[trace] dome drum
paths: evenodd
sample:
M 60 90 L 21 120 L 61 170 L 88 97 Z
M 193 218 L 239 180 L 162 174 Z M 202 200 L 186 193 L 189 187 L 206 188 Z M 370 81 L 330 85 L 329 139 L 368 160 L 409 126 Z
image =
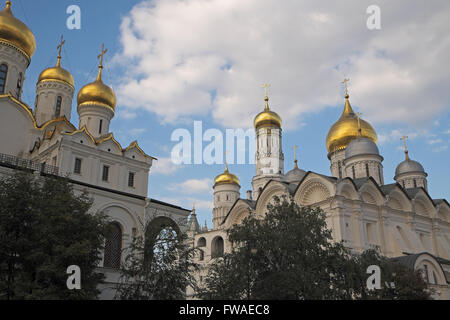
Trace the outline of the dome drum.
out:
M 406 159 L 397 166 L 394 179 L 397 180 L 400 176 L 404 176 L 414 174 L 418 174 L 426 177 L 427 175 L 422 165 L 418 162 L 413 160 L 407 159 Z

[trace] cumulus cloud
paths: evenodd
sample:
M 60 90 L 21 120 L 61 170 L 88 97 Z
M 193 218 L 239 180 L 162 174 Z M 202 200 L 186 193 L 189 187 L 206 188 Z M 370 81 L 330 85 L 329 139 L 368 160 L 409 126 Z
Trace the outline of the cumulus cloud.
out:
M 401 142 L 403 136 L 407 136 L 409 140 L 413 140 L 421 136 L 431 136 L 425 131 L 421 132 L 403 131 L 398 129 L 394 129 L 387 133 L 383 132 L 377 134 L 379 144 L 392 143 L 400 143 L 400 140 Z
M 135 112 L 131 112 L 128 110 L 124 108 L 119 108 L 117 112 L 117 117 L 120 118 L 128 120 L 133 119 L 137 117 L 137 114 Z
M 141 135 L 147 131 L 147 129 L 145 128 L 131 128 L 133 129 L 129 129 L 131 130 L 129 131 L 132 136 L 137 136 Z
M 432 149 L 432 151 L 437 153 L 445 151 L 448 149 L 448 145 L 445 145 Z
M 194 194 L 198 194 L 207 192 L 211 192 L 212 188 L 212 180 L 208 178 L 204 178 L 206 179 L 190 179 L 183 182 L 178 183 L 174 183 L 168 186 L 167 189 L 171 191 L 182 193 Z
M 174 173 L 182 167 L 182 165 L 178 165 L 173 163 L 171 158 L 169 157 L 167 158 L 158 158 L 158 160 L 153 162 L 152 170 L 152 174 L 154 174 L 169 175 Z
M 431 145 L 438 144 L 444 141 L 441 140 L 443 139 L 431 139 L 426 142 Z
M 366 9 L 373 1 L 349 0 L 344 3 L 336 1 L 296 0 L 275 1 L 265 0 L 154 0 L 140 2 L 123 19 L 120 30 L 120 40 L 124 49 L 113 60 L 127 67 L 127 71 L 119 80 L 118 98 L 121 104 L 129 108 L 144 108 L 157 114 L 164 122 L 175 122 L 191 117 L 211 115 L 218 124 L 228 127 L 249 127 L 254 115 L 264 107 L 261 85 L 266 82 L 271 83 L 270 104 L 284 119 L 286 128 L 296 128 L 304 113 L 318 111 L 326 107 L 343 104 L 341 81 L 346 77 L 351 77 L 350 91 L 352 104 L 371 122 L 422 123 L 438 114 L 448 105 L 450 94 L 447 87 L 450 79 L 450 65 L 447 60 L 450 49 L 450 39 L 448 13 L 450 9 L 450 1 L 435 2 L 431 5 L 422 1 L 378 1 L 381 11 L 382 30 L 368 30 L 366 26 Z

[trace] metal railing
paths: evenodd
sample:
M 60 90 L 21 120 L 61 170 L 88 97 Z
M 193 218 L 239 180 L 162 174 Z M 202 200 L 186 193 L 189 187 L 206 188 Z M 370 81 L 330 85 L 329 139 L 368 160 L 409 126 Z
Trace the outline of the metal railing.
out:
M 59 168 L 55 166 L 48 165 L 44 163 L 41 163 L 13 156 L 0 153 L 0 164 L 4 166 L 16 168 L 28 169 L 34 171 L 38 171 L 45 174 L 54 175 L 59 175 Z

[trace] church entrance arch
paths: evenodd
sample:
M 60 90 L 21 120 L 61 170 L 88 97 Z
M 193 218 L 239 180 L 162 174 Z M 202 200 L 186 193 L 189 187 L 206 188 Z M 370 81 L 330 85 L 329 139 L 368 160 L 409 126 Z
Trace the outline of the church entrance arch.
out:
M 162 250 L 167 249 L 176 242 L 182 241 L 182 233 L 177 223 L 171 219 L 167 217 L 158 217 L 151 220 L 147 225 L 145 231 L 145 259 L 148 263 L 152 262 L 155 256 L 155 250 Z

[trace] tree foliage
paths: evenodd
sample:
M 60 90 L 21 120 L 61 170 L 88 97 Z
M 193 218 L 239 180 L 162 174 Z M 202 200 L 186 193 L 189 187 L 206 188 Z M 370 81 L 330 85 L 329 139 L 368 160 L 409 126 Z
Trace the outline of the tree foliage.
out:
M 75 195 L 72 187 L 65 178 L 47 177 L 37 177 L 31 174 L 21 172 L 0 180 L 0 299 L 95 299 L 98 294 L 97 285 L 102 281 L 102 275 L 95 272 L 102 248 L 105 230 L 106 219 L 103 215 L 89 212 L 92 202 L 86 194 Z M 68 290 L 66 283 L 68 276 L 66 272 L 69 265 L 78 265 L 81 270 L 81 290 Z
M 167 226 L 157 230 L 148 230 L 154 227 L 149 223 L 146 228 L 146 234 L 150 234 L 154 233 L 158 234 L 154 242 L 147 241 L 141 236 L 135 238 L 127 249 L 125 261 L 121 269 L 121 275 L 117 290 L 116 298 L 126 300 L 178 300 L 186 298 L 186 288 L 189 286 L 195 288 L 195 280 L 193 274 L 197 269 L 197 265 L 193 261 L 196 249 L 190 248 L 185 242 L 186 236 L 178 233 L 172 228 Z
M 274 204 L 269 205 L 266 215 L 262 218 L 251 215 L 244 219 L 242 224 L 233 226 L 228 232 L 228 236 L 233 245 L 232 252 L 217 259 L 212 263 L 203 286 L 198 290 L 197 297 L 204 299 L 272 299 L 292 300 L 313 299 L 368 299 L 375 298 L 382 299 L 423 298 L 427 297 L 424 283 L 415 273 L 380 256 L 372 251 L 359 255 L 352 254 L 343 244 L 332 241 L 332 234 L 326 223 L 326 215 L 320 208 L 300 207 L 293 201 L 285 198 L 281 199 L 275 197 Z M 394 291 L 386 289 L 375 292 L 369 292 L 366 287 L 366 281 L 369 276 L 366 272 L 369 261 L 372 264 L 379 264 L 384 271 L 383 275 L 389 282 L 394 281 L 398 288 Z M 393 271 L 397 275 L 392 277 Z

